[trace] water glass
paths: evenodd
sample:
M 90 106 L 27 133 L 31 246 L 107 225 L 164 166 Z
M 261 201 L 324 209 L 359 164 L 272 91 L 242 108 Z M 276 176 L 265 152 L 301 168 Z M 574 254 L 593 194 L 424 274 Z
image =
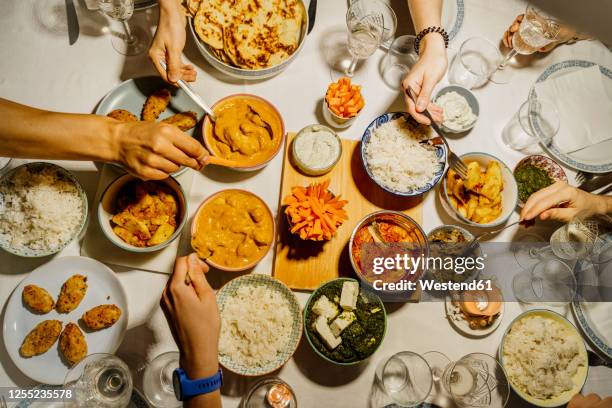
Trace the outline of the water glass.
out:
M 415 36 L 409 35 L 405 35 L 396 38 L 392 43 L 387 53 L 382 62 L 382 76 L 385 83 L 390 87 L 394 89 L 401 88 L 401 83 L 404 77 L 417 62 L 418 56 L 414 49 Z
M 148 31 L 138 26 L 130 27 L 128 20 L 132 17 L 134 10 L 134 0 L 98 0 L 99 9 L 106 15 L 112 19 L 121 22 L 125 34 L 112 33 L 111 40 L 112 45 L 115 50 L 122 55 L 131 56 L 142 54 L 148 49 L 150 38 Z
M 405 407 L 414 407 L 424 402 L 431 392 L 433 381 L 432 372 L 427 362 L 421 355 L 408 351 L 404 351 L 395 354 L 387 360 L 382 369 L 381 380 L 384 389 L 387 394 L 395 403 Z
M 501 59 L 501 55 L 497 47 L 489 41 L 480 37 L 472 37 L 463 42 L 458 53 L 453 60 L 449 72 L 449 82 L 470 89 L 481 87 L 487 83 L 491 75 L 496 69 Z
M 537 98 L 531 98 L 523 103 L 516 114 L 510 120 L 502 130 L 502 140 L 506 146 L 518 151 L 528 154 L 533 154 L 540 151 L 539 143 L 549 145 L 559 129 L 560 125 L 560 117 L 557 108 L 553 102 L 545 99 Z
M 180 356 L 179 352 L 167 352 L 157 356 L 147 364 L 143 375 L 142 384 L 144 394 L 151 406 L 157 408 L 177 408 L 182 406 L 181 402 L 177 400 L 174 392 L 173 375 L 175 369 L 179 368 L 179 362 Z
M 563 262 L 557 259 L 546 259 L 539 262 L 529 271 L 522 272 L 514 276 L 513 281 L 513 293 L 517 300 L 524 303 L 549 303 L 566 304 L 573 300 L 577 287 L 577 283 L 571 268 Z

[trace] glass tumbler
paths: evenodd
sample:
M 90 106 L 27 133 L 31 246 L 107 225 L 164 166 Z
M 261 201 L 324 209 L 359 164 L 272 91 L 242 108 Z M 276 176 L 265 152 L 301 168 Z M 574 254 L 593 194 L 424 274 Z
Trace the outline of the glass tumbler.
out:
M 382 76 L 385 83 L 390 87 L 394 89 L 400 89 L 403 78 L 417 62 L 418 58 L 414 48 L 415 36 L 409 35 L 405 35 L 396 38 L 392 43 L 387 53 L 382 62 Z
M 470 89 L 481 87 L 487 83 L 491 75 L 496 69 L 502 57 L 497 47 L 489 41 L 480 37 L 472 37 L 463 42 L 457 54 L 453 60 L 449 72 L 449 82 Z
M 523 103 L 516 114 L 510 120 L 502 130 L 502 140 L 504 144 L 512 149 L 528 154 L 538 153 L 540 151 L 539 142 L 548 145 L 559 130 L 560 124 L 560 120 L 558 112 L 553 102 L 545 99 L 531 98 Z
M 431 391 L 433 383 L 433 377 L 431 369 L 426 360 L 420 355 L 416 353 L 408 351 L 404 351 L 395 354 L 389 358 L 383 366 L 381 378 L 384 390 L 391 399 L 397 404 L 403 407 L 415 407 L 424 402 L 429 395 Z

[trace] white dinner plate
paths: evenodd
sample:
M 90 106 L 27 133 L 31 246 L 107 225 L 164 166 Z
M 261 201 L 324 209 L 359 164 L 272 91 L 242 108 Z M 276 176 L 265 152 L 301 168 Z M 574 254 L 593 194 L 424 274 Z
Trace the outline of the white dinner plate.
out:
M 549 154 L 567 166 L 582 171 L 592 173 L 604 173 L 612 171 L 612 139 L 592 146 L 573 153 L 565 153 L 559 149 L 554 140 L 548 146 L 545 142 L 545 138 L 536 125 L 535 126 L 535 131 L 536 135 L 540 140 L 543 147 Z M 573 71 L 590 67 L 596 64 L 593 62 L 582 60 L 567 60 L 550 66 L 537 78 L 536 83 L 542 82 L 548 79 L 563 75 Z M 599 66 L 601 74 L 608 78 L 606 90 L 610 98 L 612 98 L 612 71 L 605 67 Z M 534 84 L 529 94 L 529 98 L 537 98 Z
M 609 359 L 612 359 L 612 302 L 609 301 L 612 296 L 612 261 L 596 266 L 584 261 L 578 261 L 574 269 L 578 283 L 578 292 L 571 305 L 578 325 L 584 335 L 595 348 Z M 607 234 L 604 238 L 608 243 L 612 243 L 612 234 Z M 593 293 L 594 289 L 599 293 Z M 598 298 L 602 301 L 596 302 Z
M 90 258 L 72 256 L 56 258 L 32 271 L 13 291 L 7 304 L 3 325 L 3 338 L 8 353 L 14 363 L 25 375 L 41 383 L 55 385 L 62 384 L 69 367 L 61 358 L 57 342 L 44 354 L 28 358 L 20 356 L 19 349 L 26 335 L 40 322 L 51 319 L 63 321 L 64 325 L 70 322 L 78 323 L 84 333 L 88 348 L 88 354 L 99 353 L 114 353 L 122 341 L 128 320 L 127 296 L 121 284 L 113 271 L 103 264 Z M 73 274 L 81 274 L 87 276 L 88 289 L 84 298 L 76 309 L 68 314 L 60 314 L 54 310 L 44 315 L 33 313 L 25 307 L 22 301 L 22 291 L 27 284 L 34 284 L 47 290 L 56 301 L 63 283 Z M 85 311 L 102 304 L 115 304 L 123 311 L 119 320 L 109 328 L 93 332 L 85 331 L 79 321 Z

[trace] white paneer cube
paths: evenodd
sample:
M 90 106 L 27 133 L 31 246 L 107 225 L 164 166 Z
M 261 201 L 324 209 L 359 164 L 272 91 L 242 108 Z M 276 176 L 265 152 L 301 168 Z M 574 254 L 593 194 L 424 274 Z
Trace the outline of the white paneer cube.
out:
M 334 336 L 327 322 L 327 319 L 323 316 L 319 316 L 315 322 L 315 329 L 323 341 L 330 350 L 334 350 L 341 342 L 341 338 Z
M 353 310 L 356 308 L 358 293 L 359 295 L 359 286 L 358 282 L 350 281 L 345 281 L 343 284 L 341 293 L 340 306 L 345 310 Z
M 337 305 L 331 301 L 324 295 L 323 295 L 317 299 L 312 308 L 312 310 L 316 315 L 325 317 L 327 321 L 331 320 L 338 314 L 339 310 Z
M 334 336 L 338 337 L 356 318 L 355 314 L 351 311 L 344 311 L 330 324 L 330 328 Z

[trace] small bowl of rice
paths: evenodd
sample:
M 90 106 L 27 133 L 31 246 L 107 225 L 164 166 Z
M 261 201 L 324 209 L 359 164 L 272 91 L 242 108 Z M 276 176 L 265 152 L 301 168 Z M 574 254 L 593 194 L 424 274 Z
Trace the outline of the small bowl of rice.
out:
M 444 173 L 447 159 L 447 149 L 445 143 L 433 143 L 432 139 L 438 137 L 429 126 L 419 124 L 408 114 L 404 112 L 395 112 L 381 115 L 371 122 L 364 132 L 361 142 L 361 158 L 366 172 L 372 181 L 384 190 L 394 195 L 404 197 L 413 197 L 422 195 L 432 189 L 441 179 Z
M 15 255 L 23 257 L 42 257 L 51 255 L 61 251 L 71 242 L 80 236 L 86 224 L 88 211 L 87 197 L 83 188 L 71 172 L 55 164 L 44 162 L 32 162 L 17 167 L 0 176 L 0 248 Z

